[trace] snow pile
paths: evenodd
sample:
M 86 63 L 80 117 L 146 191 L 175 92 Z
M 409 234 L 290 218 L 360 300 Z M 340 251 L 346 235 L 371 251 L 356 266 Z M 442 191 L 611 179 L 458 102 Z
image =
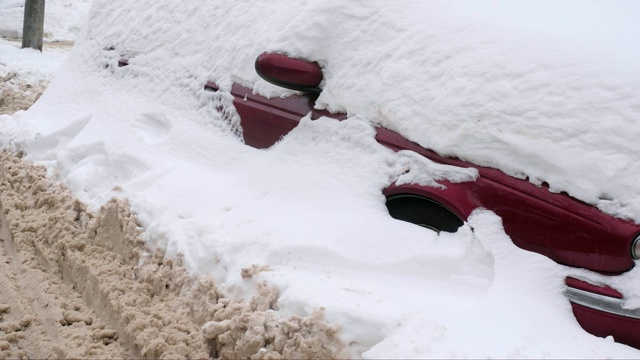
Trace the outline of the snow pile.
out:
M 564 191 L 615 215 L 640 221 L 640 187 L 637 180 L 640 173 L 640 124 L 640 50 L 637 45 L 637 35 L 640 31 L 640 4 L 630 1 L 563 3 L 531 1 L 506 3 L 445 1 L 388 3 L 365 6 L 359 2 L 336 1 L 315 2 L 289 24 L 287 29 L 267 49 L 319 61 L 325 67 L 326 83 L 318 104 L 329 109 L 361 114 L 441 154 L 452 155 L 482 165 L 498 168 L 514 176 L 528 179 L 535 184 L 548 183 L 552 191 Z
M 46 169 L 25 162 L 3 150 L 0 155 L 3 180 L 0 184 L 0 213 L 2 240 L 0 244 L 0 350 L 0 358 L 95 358 L 108 359 L 119 358 L 184 359 L 218 357 L 229 359 L 252 358 L 347 358 L 346 345 L 340 341 L 338 326 L 326 324 L 321 309 L 306 317 L 295 315 L 284 317 L 271 309 L 279 291 L 265 283 L 258 283 L 256 293 L 250 302 L 226 298 L 209 275 L 195 277 L 187 272 L 180 259 L 168 259 L 161 249 L 150 250 L 139 237 L 141 230 L 126 201 L 111 200 L 97 213 L 90 212 L 62 185 L 46 177 Z M 265 269 L 249 268 L 243 276 L 250 277 Z
M 89 8 L 91 4 L 91 0 L 46 0 L 45 8 L 44 41 L 72 41 L 77 37 L 85 21 Z M 21 38 L 23 28 L 24 10 L 25 0 L 0 0 L 0 37 L 9 38 Z
M 4 146 L 26 151 L 27 158 L 45 166 L 95 209 L 114 196 L 129 199 L 146 230 L 147 243 L 164 248 L 172 257 L 182 253 L 189 271 L 212 275 L 228 295 L 251 299 L 259 282 L 266 281 L 280 290 L 275 306 L 281 314 L 307 316 L 324 306 L 327 321 L 341 326 L 340 335 L 354 357 L 572 357 L 638 357 L 638 351 L 585 333 L 578 325 L 563 294 L 565 276 L 575 274 L 598 280 L 600 276 L 560 266 L 543 257 L 517 249 L 505 234 L 497 216 L 479 210 L 457 234 L 440 234 L 389 218 L 381 190 L 400 178 L 427 184 L 440 177 L 473 182 L 475 171 L 419 162 L 408 153 L 394 153 L 373 141 L 373 123 L 380 123 L 441 152 L 501 168 L 601 205 L 608 199 L 608 212 L 640 218 L 636 205 L 634 134 L 639 130 L 632 121 L 638 112 L 637 81 L 633 51 L 624 52 L 603 33 L 594 50 L 584 45 L 585 35 L 579 31 L 558 36 L 559 21 L 540 34 L 536 15 L 556 12 L 561 20 L 568 4 L 585 9 L 593 3 L 552 3 L 518 12 L 509 5 L 498 15 L 485 3 L 475 6 L 457 2 L 311 1 L 184 2 L 167 0 L 95 0 L 86 27 L 58 76 L 37 103 L 27 112 L 5 119 L 1 135 Z M 215 108 L 229 105 L 228 94 L 204 92 L 203 85 L 211 79 L 227 90 L 234 80 L 270 97 L 291 93 L 260 81 L 253 68 L 255 57 L 268 49 L 317 60 L 324 66 L 326 77 L 320 106 L 350 113 L 348 121 L 306 119 L 278 144 L 265 151 L 246 147 L 236 136 L 237 121 L 231 108 L 223 118 Z M 632 271 L 620 291 L 633 295 L 629 280 L 639 275 Z M 613 22 L 611 34 L 618 34 L 617 28 L 638 23 Z M 116 67 L 120 57 L 129 58 L 129 67 Z M 263 269 L 248 278 L 246 269 Z

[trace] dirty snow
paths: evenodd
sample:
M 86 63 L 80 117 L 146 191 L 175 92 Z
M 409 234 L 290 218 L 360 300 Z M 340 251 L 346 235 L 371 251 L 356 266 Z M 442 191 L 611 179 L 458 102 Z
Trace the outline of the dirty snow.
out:
M 12 114 L 17 111 L 27 109 L 38 99 L 66 58 L 73 44 L 69 42 L 44 43 L 42 53 L 33 49 L 20 50 L 21 42 L 0 40 L 0 114 Z
M 322 308 L 307 316 L 283 316 L 271 309 L 278 295 L 277 289 L 263 282 L 257 283 L 257 292 L 250 301 L 226 298 L 210 276 L 194 277 L 187 272 L 180 259 L 168 259 L 161 249 L 149 249 L 140 238 L 141 230 L 126 201 L 111 201 L 94 214 L 76 200 L 64 186 L 46 178 L 46 169 L 24 162 L 3 150 L 0 156 L 3 181 L 0 190 L 2 236 L 0 240 L 0 344 L 0 358 L 206 358 L 211 357 L 234 358 L 262 357 L 277 358 L 318 358 L 347 357 L 346 346 L 338 336 L 338 326 L 325 323 Z M 244 276 L 251 277 L 250 271 Z

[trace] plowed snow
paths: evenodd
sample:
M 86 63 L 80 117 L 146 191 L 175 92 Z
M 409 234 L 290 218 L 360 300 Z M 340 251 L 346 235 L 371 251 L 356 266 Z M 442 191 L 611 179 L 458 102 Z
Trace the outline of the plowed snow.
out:
M 15 72 L 1 68 L 4 64 L 0 61 L 0 115 L 5 114 L 11 115 L 20 110 L 27 110 L 33 103 L 37 101 L 48 85 L 49 79 L 30 79 Z M 65 41 L 57 42 L 44 42 L 43 47 L 44 51 L 66 52 L 70 51 L 74 44 L 73 42 Z M 21 48 L 21 39 L 9 39 L 3 41 L 13 45 L 17 48 Z
M 28 109 L 40 96 L 46 87 L 46 82 L 39 82 L 35 84 L 26 83 L 19 78 L 16 73 L 10 72 L 4 76 L 0 76 L 0 114 L 14 114 L 16 111 Z
M 141 230 L 126 201 L 112 200 L 96 214 L 92 213 L 61 184 L 47 178 L 45 169 L 23 161 L 17 156 L 8 152 L 0 152 L 0 194 L 2 229 L 0 246 L 0 358 L 210 358 L 322 358 L 349 357 L 346 347 L 338 338 L 339 328 L 325 323 L 321 309 L 306 318 L 295 316 L 284 318 L 274 309 L 278 291 L 267 284 L 261 284 L 252 302 L 227 299 L 211 278 L 196 278 L 189 275 L 178 259 L 167 259 L 161 251 L 148 249 L 140 238 Z M 244 276 L 250 277 L 255 269 L 243 269 Z

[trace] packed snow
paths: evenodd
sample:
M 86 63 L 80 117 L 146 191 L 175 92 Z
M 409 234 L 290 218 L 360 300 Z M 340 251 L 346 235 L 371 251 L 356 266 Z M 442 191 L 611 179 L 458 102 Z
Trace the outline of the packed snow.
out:
M 148 244 L 165 248 L 170 256 L 184 256 L 186 266 L 195 274 L 212 274 L 231 296 L 250 298 L 257 283 L 266 280 L 279 288 L 278 312 L 306 315 L 323 306 L 327 321 L 337 324 L 354 357 L 377 358 L 473 357 L 512 358 L 639 358 L 640 351 L 584 332 L 578 325 L 563 294 L 566 275 L 605 281 L 601 275 L 561 266 L 546 258 L 514 247 L 495 214 L 479 209 L 456 234 L 438 233 L 389 218 L 381 190 L 401 178 L 428 184 L 438 180 L 474 181 L 475 171 L 437 165 L 404 152 L 394 153 L 375 142 L 373 124 L 382 124 L 429 148 L 540 183 L 549 182 L 552 191 L 565 191 L 614 215 L 640 222 L 639 151 L 640 72 L 635 37 L 640 27 L 640 5 L 630 1 L 513 2 L 280 0 L 228 1 L 94 0 L 74 48 L 58 71 L 62 59 L 0 43 L 0 66 L 43 71 L 43 76 L 57 75 L 45 93 L 28 111 L 0 117 L 0 137 L 3 147 L 26 152 L 26 159 L 47 166 L 51 175 L 66 183 L 77 196 L 95 209 L 113 197 L 128 198 L 143 224 Z M 214 80 L 225 90 L 236 81 L 265 96 L 285 96 L 291 93 L 260 80 L 253 68 L 255 57 L 266 50 L 317 60 L 324 67 L 325 81 L 317 106 L 350 114 L 346 121 L 304 118 L 299 126 L 270 149 L 259 150 L 243 145 L 228 95 L 204 92 L 205 81 Z M 637 270 L 613 280 L 632 306 L 640 307 Z M 249 279 L 241 278 L 241 269 L 257 265 L 268 269 Z M 46 15 L 64 20 L 67 10 L 54 10 Z M 129 59 L 129 67 L 116 67 L 121 56 Z M 217 113 L 217 106 L 227 107 L 228 117 Z M 3 1 L 0 10 L 20 1 Z

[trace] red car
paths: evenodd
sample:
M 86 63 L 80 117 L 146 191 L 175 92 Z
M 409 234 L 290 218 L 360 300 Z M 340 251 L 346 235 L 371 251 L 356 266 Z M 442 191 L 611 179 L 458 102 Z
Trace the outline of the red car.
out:
M 392 217 L 439 231 L 455 232 L 475 209 L 481 207 L 491 210 L 502 218 L 505 231 L 519 247 L 542 254 L 564 265 L 587 269 L 611 276 L 629 271 L 640 257 L 640 227 L 633 223 L 612 217 L 587 204 L 563 194 L 551 193 L 545 186 L 539 187 L 525 180 L 513 178 L 498 170 L 479 166 L 453 158 L 445 157 L 408 140 L 396 133 L 382 127 L 377 127 L 376 141 L 393 150 L 411 150 L 435 162 L 460 167 L 472 167 L 478 170 L 479 176 L 475 182 L 452 183 L 444 182 L 446 189 L 411 184 L 393 185 L 384 190 L 387 208 Z M 347 114 L 334 114 L 314 109 L 323 76 L 321 67 L 315 63 L 278 54 L 264 54 L 259 56 L 256 62 L 256 70 L 263 79 L 277 85 L 302 92 L 305 95 L 269 99 L 252 93 L 250 89 L 235 83 L 232 88 L 235 108 L 240 116 L 245 143 L 257 148 L 268 148 L 297 126 L 300 119 L 310 113 L 313 119 L 324 116 L 345 120 Z M 603 337 L 612 335 L 616 341 L 640 348 L 640 311 L 623 309 L 623 295 L 609 286 L 597 286 L 575 278 L 566 278 L 567 294 L 578 322 L 590 333 Z M 216 83 L 208 82 L 205 90 L 218 91 Z

